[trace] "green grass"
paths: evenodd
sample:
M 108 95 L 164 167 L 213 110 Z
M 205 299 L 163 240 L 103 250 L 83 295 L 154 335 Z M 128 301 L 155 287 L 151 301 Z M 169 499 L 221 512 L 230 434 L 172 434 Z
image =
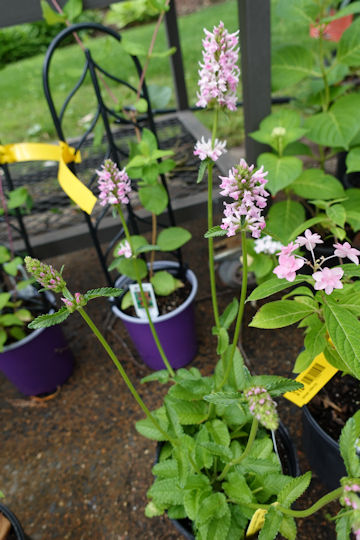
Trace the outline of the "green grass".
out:
M 0 140 L 2 144 L 24 141 L 49 141 L 57 138 L 43 93 L 42 84 L 42 67 L 44 55 L 40 55 L 9 65 L 2 70 L 0 80 L 0 98 L 2 105 L 2 111 L 0 125 Z M 229 0 L 223 3 L 214 5 L 192 14 L 179 18 L 179 26 L 189 100 L 191 104 L 195 104 L 198 78 L 198 62 L 201 58 L 203 27 L 211 28 L 222 19 L 229 31 L 237 30 L 237 8 L 235 0 Z M 77 44 L 58 50 L 52 61 L 51 72 L 51 85 L 56 105 L 62 104 L 63 100 L 79 78 L 83 64 L 83 54 Z M 119 44 L 109 37 L 90 38 L 86 43 L 98 63 L 136 86 L 137 78 L 130 59 Z M 87 120 L 86 116 L 94 111 L 95 101 L 93 89 L 88 79 L 71 102 L 65 116 L 65 134 L 70 138 L 82 133 Z M 151 62 L 146 78 L 148 84 L 173 86 L 169 58 L 154 58 Z M 233 136 L 235 130 L 235 144 L 242 140 L 242 112 L 232 115 L 231 121 L 224 119 L 219 137 Z M 123 34 L 129 39 L 148 45 L 152 35 L 154 23 L 126 30 Z M 164 26 L 159 33 L 155 51 L 162 51 L 167 47 Z M 207 125 L 211 124 L 211 115 L 204 113 L 198 113 Z M 118 87 L 111 83 L 111 89 L 118 99 L 122 99 Z M 175 105 L 174 97 L 169 105 Z M 130 99 L 128 94 L 125 99 Z

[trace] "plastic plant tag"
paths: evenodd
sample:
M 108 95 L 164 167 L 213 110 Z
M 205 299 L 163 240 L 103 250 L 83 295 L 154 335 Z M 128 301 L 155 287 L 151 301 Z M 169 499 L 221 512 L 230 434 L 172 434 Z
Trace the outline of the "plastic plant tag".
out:
M 246 537 L 252 536 L 253 535 L 260 531 L 264 524 L 265 520 L 265 516 L 267 512 L 267 510 L 258 508 L 255 512 L 252 517 L 250 522 L 246 533 Z
M 286 392 L 283 396 L 295 404 L 300 407 L 308 403 L 335 374 L 339 370 L 328 363 L 323 353 L 321 353 L 313 360 L 310 366 L 296 377 L 296 381 L 301 382 L 304 386 L 303 388 L 292 392 Z
M 153 287 L 151 283 L 143 283 L 142 285 L 143 289 L 147 302 L 148 309 L 152 320 L 158 317 L 159 315 L 158 307 L 154 293 Z M 147 319 L 146 311 L 141 297 L 140 288 L 138 284 L 130 284 L 129 287 L 131 294 L 135 310 L 138 317 L 142 319 Z

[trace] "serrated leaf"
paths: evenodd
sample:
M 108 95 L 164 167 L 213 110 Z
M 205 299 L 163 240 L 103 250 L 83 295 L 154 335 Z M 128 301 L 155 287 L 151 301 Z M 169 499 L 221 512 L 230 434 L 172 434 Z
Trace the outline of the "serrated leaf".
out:
M 204 234 L 205 239 L 206 238 L 210 238 L 214 237 L 225 236 L 227 232 L 219 226 L 215 226 L 211 228 Z
M 142 378 L 140 382 L 143 383 L 155 381 L 157 381 L 163 384 L 168 382 L 170 378 L 170 375 L 167 369 L 163 369 L 165 370 L 160 370 L 150 374 Z
M 197 180 L 196 182 L 198 185 L 202 181 L 208 166 L 209 162 L 208 160 L 205 160 L 201 161 L 198 172 Z
M 227 481 L 223 482 L 222 487 L 227 495 L 233 500 L 239 503 L 251 503 L 254 497 L 250 488 L 247 483 L 245 477 L 241 473 L 237 472 L 232 472 L 227 475 Z
M 206 426 L 202 425 L 199 430 L 195 437 L 195 456 L 197 464 L 200 469 L 204 468 L 210 468 L 213 463 L 213 456 L 210 451 L 203 447 L 203 443 L 209 442 L 210 436 Z
M 302 163 L 300 159 L 292 156 L 281 156 L 281 157 L 271 153 L 263 153 L 258 158 L 257 162 L 258 166 L 264 166 L 264 168 L 268 173 L 268 182 L 266 186 L 273 196 L 275 195 L 281 190 L 288 186 L 301 174 L 302 168 Z
M 223 446 L 229 447 L 230 443 L 230 436 L 229 431 L 227 426 L 224 422 L 219 419 L 213 419 L 208 425 L 208 429 L 215 443 L 219 444 Z
M 338 45 L 337 57 L 337 61 L 348 66 L 354 66 L 358 67 L 360 63 L 360 46 L 358 38 L 360 30 L 360 22 L 357 18 L 351 25 L 342 35 Z
M 176 459 L 167 459 L 163 461 L 158 463 L 153 466 L 152 471 L 153 475 L 160 478 L 176 478 L 178 475 L 178 467 Z
M 136 422 L 135 427 L 138 432 L 145 437 L 152 440 L 161 441 L 169 440 L 169 437 L 166 437 L 165 434 L 156 427 L 150 418 L 146 418 Z M 157 411 L 158 414 L 152 413 L 155 418 L 159 422 L 160 426 L 166 433 L 168 428 L 168 422 L 165 422 L 164 415 L 166 414 L 164 409 L 163 411 Z
M 218 338 L 217 351 L 216 351 L 218 355 L 223 355 L 227 349 L 229 344 L 229 336 L 227 330 L 224 328 L 220 328 L 218 332 Z
M 183 503 L 183 490 L 171 479 L 156 479 L 154 483 L 148 491 L 146 495 L 150 498 L 153 498 L 156 505 L 171 505 L 169 504 L 179 505 Z
M 346 515 L 347 516 L 342 516 L 337 519 L 336 522 L 336 528 L 337 540 L 348 540 L 350 537 L 351 529 L 350 516 Z
M 350 224 L 354 232 L 357 232 L 360 228 L 360 189 L 356 188 L 351 188 L 345 191 L 345 195 L 347 196 L 347 200 L 342 203 L 345 209 L 346 213 L 346 222 Z
M 219 520 L 226 514 L 227 510 L 227 505 L 225 495 L 222 493 L 213 493 L 207 497 L 203 499 L 202 503 L 197 513 L 196 522 L 199 524 L 205 523 L 211 519 L 215 518 Z
M 340 452 L 345 464 L 348 476 L 353 477 L 358 477 L 360 473 L 360 462 L 356 452 L 356 442 L 360 435 L 360 411 L 357 411 L 346 423 L 342 430 L 341 435 L 339 440 Z
M 265 516 L 265 522 L 262 528 L 259 533 L 258 540 L 274 540 L 277 536 L 278 532 L 279 532 L 282 520 L 282 514 L 276 511 L 275 507 L 271 506 Z
M 254 301 L 266 298 L 276 293 L 288 288 L 292 286 L 303 282 L 307 280 L 306 276 L 301 275 L 297 275 L 292 283 L 284 279 L 272 278 L 257 287 L 250 295 L 247 299 L 247 302 Z
M 253 376 L 251 379 L 251 386 L 264 386 L 270 394 L 274 397 L 280 396 L 286 392 L 290 392 L 299 389 L 303 387 L 303 385 L 294 380 L 283 377 L 272 375 L 262 375 L 258 376 Z
M 221 518 L 216 515 L 213 517 L 208 525 L 207 536 L 207 540 L 223 540 L 224 538 L 228 539 L 228 534 L 230 527 L 231 519 L 231 515 L 230 510 L 228 505 L 226 505 L 226 510 L 221 514 Z
M 296 478 L 291 479 L 287 485 L 279 492 L 277 500 L 283 507 L 289 508 L 294 501 L 302 495 L 309 485 L 311 480 L 311 472 L 309 471 L 306 473 Z
M 268 303 L 261 307 L 252 320 L 249 326 L 254 327 L 268 329 L 280 328 L 288 326 L 302 319 L 313 311 L 308 306 L 294 301 L 286 300 L 281 300 Z
M 324 307 L 324 312 L 326 327 L 329 335 L 336 349 L 345 365 L 347 366 L 348 372 L 357 378 L 360 378 L 360 324 L 358 318 L 349 311 L 334 303 L 326 299 Z
M 65 307 L 63 307 L 55 313 L 41 315 L 32 321 L 28 326 L 31 329 L 46 328 L 60 323 L 67 319 L 70 314 L 69 310 Z
M 216 405 L 222 405 L 227 406 L 234 403 L 237 403 L 241 396 L 242 395 L 237 392 L 215 392 L 211 394 L 209 394 L 204 396 L 203 399 L 210 403 L 212 403 Z
M 346 212 L 344 206 L 341 204 L 335 204 L 326 209 L 326 213 L 331 220 L 337 225 L 340 227 L 344 227 L 346 219 Z
M 200 446 L 204 448 L 210 452 L 214 455 L 219 457 L 226 463 L 231 461 L 232 457 L 232 453 L 229 448 L 223 446 L 210 441 L 211 442 L 207 442 L 199 443 Z
M 289 516 L 283 516 L 280 526 L 280 534 L 288 540 L 296 540 L 297 532 L 296 522 L 295 522 L 294 518 L 293 518 Z
M 103 288 L 93 289 L 86 292 L 84 296 L 86 300 L 90 300 L 101 297 L 116 297 L 121 295 L 123 291 L 123 290 L 119 288 L 105 287 Z
M 162 506 L 158 506 L 152 501 L 151 501 L 146 505 L 145 510 L 145 516 L 149 518 L 162 515 L 166 509 Z
M 192 402 L 181 400 L 175 401 L 174 399 L 173 406 L 178 416 L 180 423 L 183 425 L 199 424 L 204 421 L 207 415 L 208 405 L 204 402 Z

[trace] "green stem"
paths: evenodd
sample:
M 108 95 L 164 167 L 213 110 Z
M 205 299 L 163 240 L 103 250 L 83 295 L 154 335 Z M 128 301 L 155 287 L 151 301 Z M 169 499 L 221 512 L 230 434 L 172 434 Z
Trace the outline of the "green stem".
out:
M 249 454 L 252 448 L 253 443 L 256 437 L 257 432 L 259 423 L 257 419 L 254 417 L 246 446 L 243 453 L 238 458 L 233 460 L 226 465 L 218 479 L 220 482 L 224 478 L 230 469 L 232 467 L 241 463 Z
M 144 306 L 151 332 L 161 357 L 163 361 L 171 376 L 174 377 L 175 373 L 170 364 L 163 349 L 158 336 L 154 325 L 152 321 L 148 307 L 148 304 L 144 292 L 137 264 L 134 265 L 136 276 L 136 280 L 139 286 L 141 298 Z M 118 206 L 118 211 L 121 222 L 123 226 L 126 238 L 129 243 L 133 257 L 134 253 L 130 234 L 122 211 L 120 206 Z
M 319 37 L 319 54 L 320 68 L 324 84 L 324 98 L 322 106 L 324 113 L 328 110 L 330 103 L 330 94 L 329 85 L 325 68 L 325 60 L 323 44 L 324 40 L 323 34 L 325 29 L 320 28 Z M 322 17 L 324 14 L 322 12 Z
M 341 496 L 343 492 L 343 488 L 339 487 L 319 499 L 318 501 L 308 508 L 304 510 L 294 510 L 287 508 L 275 503 L 272 504 L 276 504 L 276 509 L 286 515 L 296 518 L 305 518 L 310 516 L 331 502 L 337 499 Z M 247 507 L 255 510 L 259 508 L 263 509 L 268 510 L 272 505 L 263 505 L 252 503 L 244 503 Z
M 226 369 L 223 380 L 220 385 L 217 389 L 219 391 L 223 387 L 227 380 L 229 376 L 233 364 L 233 360 L 235 353 L 240 333 L 241 326 L 246 298 L 247 291 L 248 269 L 247 255 L 246 232 L 242 230 L 241 234 L 242 256 L 243 261 L 242 272 L 242 281 L 238 312 L 237 317 L 232 346 L 230 357 Z
M 132 395 L 145 414 L 151 421 L 154 425 L 164 436 L 169 441 L 169 436 L 161 427 L 157 420 L 153 416 L 143 401 L 128 377 L 124 369 L 110 346 L 106 340 L 92 320 L 83 308 L 79 307 L 77 310 L 88 325 L 103 347 L 111 359 L 114 363 Z

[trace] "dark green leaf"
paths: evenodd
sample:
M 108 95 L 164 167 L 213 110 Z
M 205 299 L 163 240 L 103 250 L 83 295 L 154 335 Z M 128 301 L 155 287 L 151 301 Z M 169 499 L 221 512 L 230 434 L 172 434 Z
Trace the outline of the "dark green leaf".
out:
M 235 297 L 232 301 L 225 309 L 219 320 L 220 322 L 221 327 L 228 329 L 237 316 L 239 304 L 238 300 Z
M 247 302 L 254 301 L 266 298 L 274 294 L 290 287 L 298 284 L 308 280 L 306 276 L 302 275 L 297 275 L 294 281 L 290 282 L 284 279 L 273 278 L 259 285 L 250 295 L 247 299 Z
M 122 289 L 109 287 L 105 287 L 103 288 L 93 289 L 86 292 L 84 296 L 87 301 L 97 298 L 102 297 L 116 297 L 121 295 L 123 291 Z
M 298 302 L 287 300 L 281 300 L 268 303 L 261 307 L 252 320 L 249 326 L 267 329 L 279 328 L 288 326 L 302 319 L 313 311 L 307 306 Z
M 197 184 L 201 182 L 202 181 L 206 171 L 209 161 L 208 160 L 205 160 L 201 161 L 199 168 L 197 180 Z
M 157 243 L 161 251 L 173 251 L 183 246 L 187 242 L 191 239 L 191 233 L 185 229 L 181 227 L 169 227 L 161 231 L 157 239 Z
M 28 326 L 29 328 L 33 329 L 44 328 L 59 324 L 65 320 L 70 314 L 69 310 L 65 307 L 63 307 L 55 313 L 41 315 L 32 321 Z
M 219 226 L 214 226 L 205 233 L 204 236 L 205 238 L 209 238 L 221 236 L 225 236 L 226 234 L 226 230 L 223 229 Z

